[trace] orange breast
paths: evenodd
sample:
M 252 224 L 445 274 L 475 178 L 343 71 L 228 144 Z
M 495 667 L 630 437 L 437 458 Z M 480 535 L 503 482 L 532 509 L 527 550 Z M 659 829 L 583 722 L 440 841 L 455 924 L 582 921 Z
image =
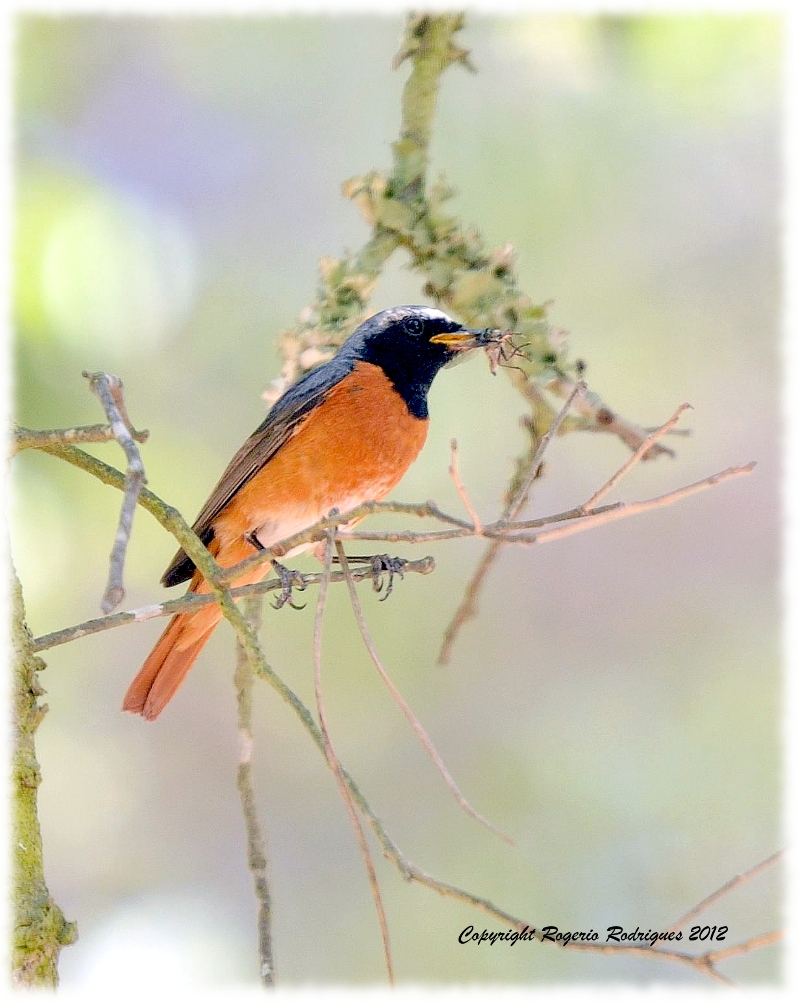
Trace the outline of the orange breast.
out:
M 264 547 L 303 529 L 327 515 L 333 507 L 343 512 L 365 501 L 382 499 L 398 482 L 420 451 L 426 438 L 428 421 L 414 418 L 379 366 L 359 361 L 354 370 L 332 389 L 324 401 L 309 414 L 290 438 L 255 476 L 249 480 L 213 522 L 214 532 L 223 552 L 238 542 L 245 533 L 255 533 Z

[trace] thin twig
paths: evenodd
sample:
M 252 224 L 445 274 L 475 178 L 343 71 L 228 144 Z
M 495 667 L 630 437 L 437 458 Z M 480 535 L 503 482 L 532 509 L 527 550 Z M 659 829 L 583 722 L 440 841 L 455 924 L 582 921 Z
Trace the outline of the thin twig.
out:
M 256 808 L 252 758 L 253 749 L 252 712 L 253 672 L 245 650 L 237 639 L 236 667 L 234 677 L 237 700 L 237 723 L 239 743 L 239 753 L 237 769 L 237 786 L 242 806 L 247 842 L 248 866 L 252 877 L 258 910 L 257 920 L 260 980 L 265 987 L 274 988 L 276 978 L 271 927 L 272 910 L 265 836 L 259 822 Z M 260 625 L 262 609 L 262 596 L 251 596 L 243 601 L 242 611 L 250 629 L 257 633 Z
M 448 471 L 459 495 L 472 521 L 475 535 L 482 536 L 482 523 L 478 514 L 472 503 L 467 491 L 460 476 L 458 457 L 458 445 L 457 441 L 454 437 L 451 441 L 451 460 Z
M 783 930 L 776 930 L 755 937 L 735 945 L 709 953 L 703 956 L 707 961 L 709 965 L 713 965 L 720 961 L 730 957 L 737 956 L 779 941 L 783 938 Z
M 228 583 L 257 567 L 271 562 L 275 557 L 279 558 L 289 551 L 307 543 L 324 541 L 328 529 L 337 528 L 350 522 L 359 521 L 367 516 L 388 513 L 412 515 L 421 518 L 429 517 L 453 526 L 465 532 L 446 537 L 451 538 L 472 534 L 471 523 L 445 513 L 432 501 L 415 504 L 396 502 L 385 502 L 367 501 L 343 514 L 333 514 L 263 550 L 258 551 L 237 564 L 220 571 L 219 582 Z
M 735 985 L 732 981 L 717 970 L 715 966 L 720 960 L 747 953 L 774 943 L 782 939 L 784 931 L 776 930 L 747 940 L 717 951 L 711 951 L 697 955 L 644 945 L 608 944 L 575 941 L 564 945 L 564 949 L 583 951 L 602 954 L 632 954 L 669 962 L 676 962 L 687 965 L 729 986 Z
M 463 625 L 478 616 L 479 611 L 478 598 L 484 582 L 503 544 L 498 540 L 492 540 L 486 548 L 476 568 L 466 586 L 460 603 L 445 630 L 439 652 L 436 660 L 438 665 L 445 665 L 449 663 L 454 645 Z
M 785 851 L 779 850 L 746 871 L 734 876 L 715 891 L 701 901 L 672 925 L 668 928 L 667 932 L 676 931 L 709 907 L 741 884 L 752 879 L 776 863 L 782 856 Z
M 380 676 L 396 703 L 403 713 L 440 774 L 463 810 L 513 846 L 515 841 L 474 809 L 464 796 L 453 779 L 428 735 L 385 670 L 368 630 L 350 571 L 349 564 L 341 542 L 337 538 L 336 545 L 338 559 L 346 577 L 352 608 L 365 646 Z
M 782 931 L 776 930 L 715 951 L 708 951 L 698 956 L 661 947 L 627 944 L 604 944 L 574 941 L 563 946 L 569 949 L 608 954 L 635 954 L 667 961 L 673 961 L 690 966 L 724 984 L 733 985 L 732 981 L 718 971 L 715 966 L 719 961 L 746 953 L 776 942 L 783 937 Z M 663 932 L 667 934 L 677 932 L 687 923 L 714 903 L 731 893 L 739 885 L 753 878 L 774 864 L 782 855 L 783 851 L 778 851 L 764 860 L 726 882 L 710 895 L 705 898 Z
M 580 510 L 572 510 L 554 517 L 517 523 L 502 521 L 483 525 L 483 536 L 501 544 L 515 544 L 530 545 L 548 542 L 654 509 L 668 506 L 725 481 L 750 474 L 756 468 L 756 461 L 744 465 L 727 468 L 698 481 L 658 496 L 640 501 L 614 503 L 583 514 Z M 471 529 L 465 528 L 445 532 L 427 532 L 403 534 L 402 539 L 408 543 L 426 544 L 444 539 L 453 539 L 475 536 Z M 338 534 L 341 540 L 397 541 L 399 534 L 392 532 L 376 532 L 354 531 Z M 526 533 L 519 530 L 561 521 L 565 524 L 537 533 Z
M 325 713 L 322 686 L 322 628 L 331 570 L 334 529 L 329 529 L 327 536 L 324 554 L 324 567 L 315 614 L 313 638 L 314 685 L 317 709 L 327 762 L 334 775 L 359 845 L 360 852 L 367 871 L 372 896 L 379 922 L 389 983 L 394 985 L 394 976 L 388 926 L 375 867 L 357 811 L 343 774 L 342 766 L 331 740 Z
M 541 544 L 633 516 L 655 509 L 664 508 L 710 487 L 714 487 L 726 480 L 752 473 L 756 466 L 754 460 L 742 466 L 731 466 L 672 491 L 639 501 L 618 501 L 614 504 L 582 515 L 575 511 L 542 520 L 533 520 L 523 523 L 511 523 L 501 522 L 485 524 L 482 535 L 503 544 Z M 406 533 L 357 531 L 339 534 L 340 540 L 395 542 L 400 540 L 413 544 L 427 544 L 442 540 L 454 540 L 474 536 L 470 529 L 448 531 L 444 533 Z M 537 533 L 523 533 L 518 531 L 534 526 L 543 526 L 568 519 L 565 525 Z
M 543 543 L 558 539 L 605 524 L 658 508 L 669 506 L 694 494 L 715 486 L 723 481 L 750 474 L 756 466 L 755 460 L 743 466 L 731 467 L 668 493 L 642 501 L 623 503 L 596 514 L 589 512 L 586 517 L 530 536 L 509 534 L 507 538 L 508 542 L 531 544 Z
M 571 942 L 562 946 L 567 950 L 572 950 L 598 954 L 619 955 L 631 955 L 687 965 L 723 984 L 730 986 L 735 985 L 730 979 L 720 973 L 708 960 L 708 955 L 694 955 L 687 953 L 641 945 L 613 944 L 603 943 Z
M 619 438 L 632 450 L 637 450 L 648 433 L 645 429 L 610 409 L 595 392 L 588 390 L 577 403 L 578 409 L 590 422 L 586 430 L 614 434 Z M 575 384 L 567 378 L 557 378 L 547 383 L 547 389 L 564 399 L 569 396 Z M 649 460 L 661 454 L 674 456 L 674 451 L 660 443 L 655 443 L 643 458 Z
M 681 416 L 687 409 L 691 409 L 691 404 L 683 403 L 678 407 L 670 418 L 661 426 L 651 431 L 634 452 L 601 488 L 599 488 L 581 508 L 584 512 L 588 512 L 595 508 L 599 501 L 615 487 L 628 471 L 644 457 L 655 443 L 674 428 Z
M 12 456 L 26 449 L 40 449 L 46 445 L 103 443 L 116 440 L 110 425 L 96 424 L 65 429 L 35 430 L 16 425 L 12 435 L 10 452 Z M 136 442 L 143 443 L 149 439 L 148 430 L 132 430 L 131 433 Z
M 580 379 L 575 385 L 566 401 L 546 432 L 542 436 L 537 448 L 529 462 L 528 470 L 515 494 L 506 507 L 504 514 L 504 520 L 514 520 L 525 503 L 532 485 L 537 476 L 540 465 L 547 449 L 563 423 L 572 407 L 577 401 L 585 395 L 588 386 Z
M 457 637 L 462 627 L 479 614 L 478 595 L 483 584 L 500 551 L 500 543 L 492 542 L 488 546 L 465 588 L 463 598 L 446 628 L 436 664 L 443 665 L 448 663 Z M 552 439 L 558 432 L 574 402 L 585 394 L 587 388 L 585 381 L 578 381 L 547 431 L 541 438 L 529 462 L 518 489 L 505 508 L 502 521 L 514 519 L 525 503 L 533 483 L 537 476 L 544 455 Z
M 124 451 L 127 463 L 123 499 L 118 526 L 109 562 L 109 575 L 101 606 L 104 613 L 110 613 L 124 599 L 124 564 L 138 498 L 142 487 L 147 481 L 143 464 L 124 402 L 122 381 L 119 377 L 103 372 L 89 373 L 84 371 L 82 375 L 88 379 L 90 388 L 100 401 L 107 416 L 112 434 Z

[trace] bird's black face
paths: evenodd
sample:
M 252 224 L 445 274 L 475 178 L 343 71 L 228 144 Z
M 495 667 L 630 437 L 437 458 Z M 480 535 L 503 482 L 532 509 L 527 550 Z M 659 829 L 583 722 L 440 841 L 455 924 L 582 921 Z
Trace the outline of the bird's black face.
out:
M 360 359 L 380 366 L 407 402 L 412 413 L 419 417 L 427 417 L 427 392 L 436 373 L 459 354 L 478 346 L 477 337 L 484 332 L 468 330 L 438 309 L 425 306 L 400 306 L 383 311 L 366 320 L 352 336 L 352 348 Z
M 438 309 L 425 306 L 401 306 L 382 311 L 365 322 L 358 331 L 363 331 L 369 344 L 377 351 L 406 351 L 410 357 L 443 358 L 446 363 L 454 353 L 475 347 L 474 340 L 478 332 L 467 329 Z

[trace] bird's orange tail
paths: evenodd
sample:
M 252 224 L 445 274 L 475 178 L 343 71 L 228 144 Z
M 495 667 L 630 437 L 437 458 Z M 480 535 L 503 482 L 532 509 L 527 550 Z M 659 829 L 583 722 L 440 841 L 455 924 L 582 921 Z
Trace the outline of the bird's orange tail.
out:
M 140 714 L 151 721 L 158 716 L 177 690 L 221 619 L 221 612 L 218 606 L 210 605 L 192 613 L 177 614 L 171 621 L 130 686 L 123 701 L 123 710 Z
M 128 689 L 121 709 L 138 714 L 149 720 L 155 720 L 174 695 L 222 618 L 220 607 L 216 603 L 202 607 L 195 612 L 180 613 L 174 616 Z M 217 540 L 212 540 L 209 549 L 225 568 L 237 563 L 254 552 L 253 546 L 242 538 L 238 542 L 228 545 L 223 554 L 218 552 Z M 256 568 L 233 582 L 234 586 L 250 584 L 263 578 L 269 569 L 269 565 Z M 188 593 L 207 594 L 211 589 L 197 570 L 189 587 Z

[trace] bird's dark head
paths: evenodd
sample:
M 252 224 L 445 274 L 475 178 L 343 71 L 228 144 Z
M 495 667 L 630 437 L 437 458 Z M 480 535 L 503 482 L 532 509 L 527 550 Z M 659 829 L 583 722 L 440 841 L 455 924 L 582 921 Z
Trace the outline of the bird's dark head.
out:
M 468 329 L 436 308 L 417 305 L 391 307 L 364 321 L 344 346 L 362 361 L 380 366 L 409 406 L 409 410 L 418 417 L 427 417 L 427 393 L 436 374 L 442 367 L 462 353 L 478 346 L 484 332 Z

